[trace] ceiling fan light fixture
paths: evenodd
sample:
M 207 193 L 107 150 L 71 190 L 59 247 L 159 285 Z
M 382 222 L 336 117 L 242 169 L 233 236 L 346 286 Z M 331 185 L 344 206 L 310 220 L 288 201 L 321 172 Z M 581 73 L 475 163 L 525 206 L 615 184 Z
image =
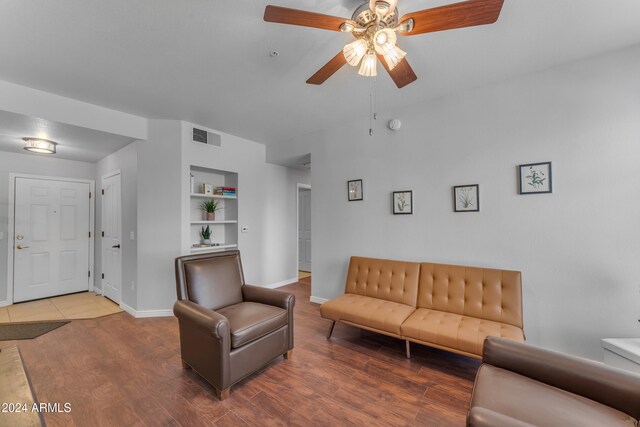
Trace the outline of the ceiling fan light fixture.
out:
M 389 70 L 393 70 L 406 56 L 406 52 L 394 45 L 394 48 L 382 55 L 387 64 L 389 68 Z
M 344 47 L 343 52 L 345 58 L 348 63 L 353 66 L 357 66 L 360 62 L 363 57 L 368 51 L 368 44 L 366 40 L 362 39 L 358 39 L 353 42 L 348 44 Z
M 364 56 L 358 74 L 364 76 L 368 77 L 372 77 L 377 75 L 377 59 L 374 53 L 369 53 Z
M 383 55 L 392 50 L 396 47 L 397 37 L 395 33 L 392 29 L 388 28 L 384 28 L 376 32 L 373 38 L 373 42 L 376 52 Z
M 38 138 L 23 138 L 23 141 L 25 141 L 25 145 L 24 149 L 31 152 L 42 154 L 56 154 L 56 149 L 57 143 L 49 140 Z
M 369 5 L 370 10 L 375 13 L 381 18 L 383 18 L 388 14 L 394 11 L 399 0 L 392 0 L 386 1 L 382 0 L 370 0 Z

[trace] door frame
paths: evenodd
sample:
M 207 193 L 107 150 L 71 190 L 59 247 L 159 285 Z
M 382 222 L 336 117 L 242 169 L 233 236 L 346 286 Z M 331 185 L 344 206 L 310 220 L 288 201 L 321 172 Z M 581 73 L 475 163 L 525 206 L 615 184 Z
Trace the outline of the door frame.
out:
M 119 213 L 118 211 L 119 218 L 120 234 L 119 238 L 121 247 L 122 248 L 123 235 L 122 218 L 122 169 L 117 169 L 101 176 L 100 189 L 104 191 L 104 180 L 119 175 L 120 177 L 120 188 Z M 121 306 L 122 303 L 122 297 L 123 279 L 122 268 L 123 252 L 121 248 L 119 261 L 120 263 L 120 285 L 118 301 L 114 301 Z M 102 237 L 100 241 L 101 248 L 100 252 L 101 256 L 101 272 L 104 273 L 104 253 L 102 249 Z M 104 225 L 104 199 L 101 198 L 101 225 Z M 100 294 L 105 296 L 104 285 L 101 280 L 100 285 Z M 102 197 L 101 193 L 100 197 Z
M 299 268 L 299 209 L 299 201 L 300 189 L 312 190 L 311 185 L 299 183 L 297 183 L 296 188 L 296 257 L 295 262 L 296 270 L 295 268 L 296 273 L 296 277 L 298 276 Z
M 95 180 L 61 177 L 39 175 L 18 173 L 9 173 L 8 211 L 8 231 L 7 240 L 8 244 L 7 267 L 7 305 L 13 305 L 14 287 L 14 261 L 15 207 L 15 186 L 17 178 L 25 178 L 78 183 L 88 183 L 90 187 L 89 217 L 89 226 L 91 235 L 89 239 L 89 271 L 90 273 L 88 290 L 93 292 L 95 279 L 94 268 L 95 221 Z

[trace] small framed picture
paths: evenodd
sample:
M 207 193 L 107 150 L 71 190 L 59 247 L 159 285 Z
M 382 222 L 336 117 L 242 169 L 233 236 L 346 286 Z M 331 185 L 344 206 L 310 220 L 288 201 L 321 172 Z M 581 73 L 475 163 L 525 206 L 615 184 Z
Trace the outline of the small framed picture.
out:
M 397 215 L 402 214 L 413 214 L 413 206 L 412 191 L 397 191 L 393 193 L 392 201 L 393 205 L 393 214 Z
M 480 208 L 479 195 L 479 184 L 472 184 L 474 185 L 453 186 L 454 212 L 479 212 Z
M 542 163 L 538 163 L 519 165 L 519 194 L 529 194 L 552 193 L 552 162 L 544 162 Z
M 357 179 L 359 180 L 354 180 L 348 181 L 348 201 L 363 201 L 363 186 L 362 179 Z
M 213 195 L 213 185 L 211 184 L 202 184 L 203 194 L 208 195 Z

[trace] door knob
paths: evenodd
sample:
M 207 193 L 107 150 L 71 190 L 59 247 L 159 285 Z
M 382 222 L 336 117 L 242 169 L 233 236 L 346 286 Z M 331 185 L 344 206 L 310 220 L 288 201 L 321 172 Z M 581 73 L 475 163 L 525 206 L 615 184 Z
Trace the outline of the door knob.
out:
M 22 235 L 17 235 L 16 238 L 18 240 L 23 240 L 24 238 L 24 236 Z
M 113 245 L 112 248 L 118 248 L 119 249 L 120 248 L 120 244 L 116 244 L 118 245 Z
M 17 244 L 17 249 L 19 249 L 20 250 L 30 248 L 28 247 L 30 246 L 26 245 L 19 244 L 18 246 Z

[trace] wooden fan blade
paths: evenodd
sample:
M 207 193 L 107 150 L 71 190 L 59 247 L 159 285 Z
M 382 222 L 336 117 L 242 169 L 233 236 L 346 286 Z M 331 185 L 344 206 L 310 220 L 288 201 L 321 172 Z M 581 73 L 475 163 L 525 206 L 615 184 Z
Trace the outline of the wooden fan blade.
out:
M 400 19 L 400 23 L 404 22 L 410 19 L 414 19 L 414 26 L 412 31 L 400 34 L 407 36 L 467 27 L 491 24 L 496 22 L 500 14 L 504 0 L 471 0 L 462 2 L 425 10 L 415 12 L 405 15 Z
M 393 70 L 390 70 L 387 63 L 382 55 L 377 54 L 378 59 L 382 64 L 387 71 L 398 88 L 402 88 L 418 79 L 405 57 L 401 62 L 399 62 Z
M 351 23 L 355 26 L 354 22 L 347 19 L 306 11 L 269 5 L 265 9 L 264 20 L 270 22 L 294 25 L 324 29 L 336 31 L 341 31 L 340 28 L 343 23 L 347 22 Z
M 342 51 L 341 51 L 311 77 L 305 83 L 309 84 L 319 85 L 323 83 L 330 77 L 347 63 L 347 62 Z

